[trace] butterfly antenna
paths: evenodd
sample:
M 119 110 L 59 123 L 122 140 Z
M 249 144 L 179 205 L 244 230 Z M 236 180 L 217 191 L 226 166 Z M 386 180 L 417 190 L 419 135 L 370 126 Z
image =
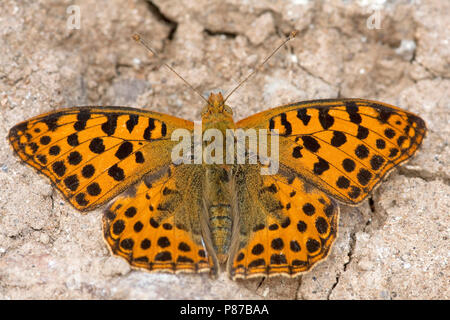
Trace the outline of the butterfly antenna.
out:
M 228 94 L 224 100 L 224 104 L 230 96 L 239 88 L 251 77 L 260 70 L 269 59 L 282 47 L 289 41 L 293 39 L 297 35 L 298 31 L 294 30 L 290 34 L 270 55 L 256 68 L 245 78 Z
M 175 74 L 192 90 L 197 94 L 208 104 L 209 104 L 208 100 L 187 81 L 169 65 L 162 60 L 155 50 L 150 47 L 142 38 L 139 34 L 135 33 L 132 37 L 135 41 L 140 43 L 141 44 L 147 49 L 156 57 L 160 60 L 161 63 L 169 69 Z

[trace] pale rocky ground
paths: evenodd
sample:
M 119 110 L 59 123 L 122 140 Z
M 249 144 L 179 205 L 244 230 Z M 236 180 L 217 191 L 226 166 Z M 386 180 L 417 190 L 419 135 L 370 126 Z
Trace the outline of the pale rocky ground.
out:
M 450 62 L 449 28 L 450 1 L 329 1 L 325 3 L 304 0 L 278 1 L 247 0 L 205 1 L 142 0 L 22 1 L 2 0 L 0 4 L 0 138 L 0 221 L 0 299 L 375 299 L 450 299 L 449 237 L 450 233 L 450 145 Z M 241 119 L 255 112 L 286 103 L 317 98 L 355 97 L 375 99 L 396 105 L 421 115 L 428 125 L 429 133 L 417 156 L 397 170 L 359 207 L 341 207 L 339 236 L 328 259 L 311 272 L 296 279 L 275 278 L 233 282 L 223 272 L 216 281 L 205 275 L 181 275 L 153 274 L 132 270 L 125 261 L 111 256 L 102 238 L 100 209 L 81 216 L 51 186 L 48 180 L 21 163 L 13 154 L 6 140 L 8 131 L 14 124 L 41 113 L 72 105 L 125 105 L 160 111 L 192 120 L 199 120 L 203 102 L 178 79 L 129 37 L 137 31 L 148 39 L 165 60 L 205 95 L 212 90 L 229 90 L 250 71 L 294 28 L 300 31 L 298 37 L 282 50 L 250 81 L 230 98 L 229 103 L 234 109 L 236 119 Z M 80 5 L 81 29 L 67 29 L 67 7 L 72 4 Z M 367 18 L 376 13 L 380 20 L 369 20 L 375 28 L 367 28 Z

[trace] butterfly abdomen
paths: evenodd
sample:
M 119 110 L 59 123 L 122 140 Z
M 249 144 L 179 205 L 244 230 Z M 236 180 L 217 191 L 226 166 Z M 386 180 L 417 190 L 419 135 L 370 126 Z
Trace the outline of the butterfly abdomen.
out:
M 218 257 L 220 263 L 225 262 L 227 258 L 227 254 L 230 246 L 232 225 L 231 214 L 231 208 L 229 204 L 219 204 L 213 205 L 209 208 L 209 219 L 211 234 L 213 245 Z
M 204 198 L 207 210 L 209 227 L 213 247 L 221 264 L 226 261 L 231 242 L 232 222 L 231 194 L 230 173 L 229 166 L 209 165 L 206 168 Z

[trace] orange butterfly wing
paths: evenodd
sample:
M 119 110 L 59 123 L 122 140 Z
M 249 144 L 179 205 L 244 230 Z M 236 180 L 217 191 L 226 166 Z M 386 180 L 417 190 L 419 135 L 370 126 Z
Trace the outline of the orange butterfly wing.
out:
M 337 235 L 337 228 L 339 209 L 337 203 L 323 192 L 287 171 L 281 166 L 279 174 L 259 176 L 260 165 L 241 165 L 235 174 L 236 190 L 236 206 L 239 225 L 228 265 L 228 270 L 233 278 L 246 278 L 258 276 L 284 275 L 293 276 L 309 270 L 319 261 L 323 260 L 328 254 Z
M 426 133 L 425 122 L 418 116 L 385 103 L 359 99 L 339 99 L 337 100 L 319 100 L 296 103 L 261 112 L 238 122 L 237 126 L 241 128 L 274 129 L 279 130 L 280 140 L 280 161 L 306 180 L 342 202 L 349 204 L 357 204 L 366 198 L 369 193 L 391 169 L 408 159 L 417 151 Z
M 197 180 L 193 180 L 191 188 L 185 189 L 186 182 L 199 175 L 194 167 L 185 165 L 173 166 L 171 159 L 172 148 L 178 141 L 171 141 L 171 134 L 177 127 L 193 131 L 193 123 L 163 114 L 135 109 L 118 107 L 82 107 L 47 113 L 16 125 L 10 130 L 9 141 L 21 159 L 49 178 L 75 208 L 82 211 L 91 210 L 123 192 L 104 214 L 104 236 L 112 252 L 128 260 L 133 266 L 153 271 L 159 270 L 171 272 L 192 272 L 215 271 L 214 262 L 206 247 L 207 239 L 203 239 L 200 214 L 203 210 L 202 189 Z
M 383 103 L 359 99 L 307 101 L 279 107 L 256 114 L 237 123 L 237 128 L 278 130 L 280 170 L 275 175 L 259 176 L 260 166 L 241 166 L 236 177 L 236 190 L 237 216 L 241 222 L 239 232 L 234 240 L 234 250 L 227 266 L 233 278 L 245 278 L 264 275 L 285 275 L 292 276 L 307 271 L 327 256 L 336 237 L 339 211 L 338 205 L 332 198 L 348 204 L 357 204 L 366 198 L 369 193 L 391 169 L 411 157 L 418 149 L 426 132 L 425 122 L 416 115 Z
M 129 108 L 115 107 L 82 107 L 66 109 L 41 115 L 16 125 L 9 132 L 9 141 L 21 159 L 49 178 L 75 208 L 79 210 L 90 210 L 104 203 L 137 181 L 144 175 L 170 163 L 171 146 L 175 143 L 170 140 L 171 132 L 178 127 L 193 130 L 193 123 L 181 119 L 158 113 Z
M 206 220 L 202 219 L 204 215 L 203 200 L 203 172 L 201 166 L 177 165 L 171 165 L 159 171 L 145 176 L 142 182 L 131 188 L 117 198 L 107 211 L 104 217 L 104 235 L 106 240 L 113 252 L 129 261 L 133 266 L 153 271 L 184 272 L 204 272 L 209 271 L 214 275 L 217 271 L 215 258 L 210 255 L 209 238 L 204 233 L 206 226 Z

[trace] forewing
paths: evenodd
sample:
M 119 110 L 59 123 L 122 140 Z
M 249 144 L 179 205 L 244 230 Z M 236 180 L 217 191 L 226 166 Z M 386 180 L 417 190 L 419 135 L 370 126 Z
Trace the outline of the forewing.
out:
M 293 170 L 306 180 L 341 201 L 350 204 L 357 204 L 366 198 L 369 193 L 391 169 L 408 159 L 417 151 L 426 133 L 425 122 L 418 116 L 390 105 L 379 102 L 359 99 L 342 99 L 340 100 L 320 100 L 297 103 L 276 108 L 254 115 L 237 123 L 239 128 L 272 129 L 278 130 L 280 137 L 280 162 Z
M 174 143 L 170 138 L 171 133 L 178 128 L 193 130 L 193 123 L 181 119 L 158 113 L 123 107 L 82 107 L 66 109 L 41 115 L 14 126 L 9 133 L 9 140 L 13 148 L 20 158 L 50 179 L 74 207 L 80 210 L 90 210 L 104 203 L 139 179 L 146 173 L 155 171 L 171 162 L 171 150 Z

